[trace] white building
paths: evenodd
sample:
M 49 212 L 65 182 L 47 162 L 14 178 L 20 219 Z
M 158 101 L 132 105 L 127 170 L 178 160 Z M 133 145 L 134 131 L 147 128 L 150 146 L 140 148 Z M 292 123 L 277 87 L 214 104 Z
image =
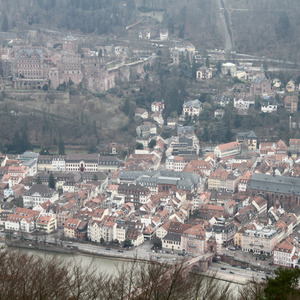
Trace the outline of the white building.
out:
M 30 232 L 34 231 L 36 227 L 36 221 L 40 213 L 39 211 L 29 210 L 31 209 L 21 208 L 19 206 L 14 214 L 9 214 L 6 221 L 5 222 L 5 229 L 15 231 Z
M 51 189 L 45 185 L 41 184 L 34 184 L 28 191 L 27 190 L 23 196 L 23 204 L 25 208 L 33 207 L 37 205 L 41 204 L 47 201 L 49 201 L 53 203 L 58 200 L 59 196 L 57 192 L 55 190 Z
M 160 33 L 160 40 L 168 40 L 168 30 L 161 30 Z
M 273 252 L 273 261 L 274 265 L 285 267 L 295 267 L 296 264 L 298 264 L 298 253 L 296 252 L 296 248 L 293 244 L 288 242 L 286 240 L 276 245 Z
M 223 158 L 224 157 L 231 156 L 235 155 L 240 154 L 241 150 L 240 145 L 237 141 L 233 142 L 218 145 L 215 149 L 214 151 L 214 155 L 217 157 Z
M 65 171 L 66 169 L 66 167 L 65 156 L 61 156 L 59 155 L 57 156 L 53 156 L 52 161 L 52 171 Z
M 162 101 L 156 101 L 152 103 L 151 106 L 151 111 L 154 112 L 162 112 L 164 110 L 165 106 L 164 102 Z
M 233 74 L 237 71 L 237 67 L 236 64 L 228 62 L 227 63 L 223 63 L 221 67 L 222 72 L 222 74 L 227 75 L 229 74 L 227 73 Z
M 184 157 L 177 156 L 173 156 L 173 155 L 166 159 L 166 168 L 167 170 L 171 170 L 181 172 L 187 164 L 187 163 L 184 159 Z

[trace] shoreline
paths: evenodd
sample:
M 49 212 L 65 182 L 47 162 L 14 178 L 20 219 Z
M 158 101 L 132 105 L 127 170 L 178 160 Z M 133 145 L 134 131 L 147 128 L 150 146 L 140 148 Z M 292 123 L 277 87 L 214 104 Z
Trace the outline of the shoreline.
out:
M 110 260 L 114 260 L 126 262 L 131 262 L 148 263 L 151 261 L 148 259 L 134 258 L 123 256 L 118 256 L 107 254 L 102 254 L 89 251 L 75 249 L 71 252 L 67 249 L 63 247 L 56 246 L 56 247 L 51 246 L 49 247 L 44 247 L 38 248 L 27 245 L 21 242 L 17 243 L 15 242 L 8 245 L 7 241 L 3 241 L 3 243 L 6 247 L 11 248 L 14 250 L 20 249 L 27 250 L 37 251 L 47 253 L 51 253 L 51 252 L 55 255 L 69 255 L 84 256 L 94 258 L 102 258 Z M 242 280 L 238 280 L 238 277 L 227 275 L 226 278 L 218 276 L 217 272 L 214 276 L 212 271 L 208 270 L 207 272 L 203 272 L 193 273 L 193 274 L 209 278 L 214 278 L 221 281 L 231 284 L 236 284 L 242 286 L 246 285 L 248 281 Z
M 43 245 L 39 245 L 37 248 L 37 245 L 33 246 L 28 246 L 31 245 L 25 242 L 21 242 L 17 241 L 13 242 L 9 242 L 4 240 L 5 241 L 1 241 L 6 247 L 16 249 L 22 249 L 26 250 L 39 251 L 47 253 L 47 252 L 51 252 L 55 254 L 77 255 L 81 255 L 91 257 L 102 257 L 107 259 L 123 261 L 128 261 L 132 262 L 137 261 L 146 263 L 151 261 L 147 259 L 135 258 L 133 258 L 124 256 L 120 256 L 112 255 L 108 254 L 96 253 L 92 251 L 80 250 L 76 247 L 78 249 L 67 248 L 58 246 L 48 245 L 50 246 Z

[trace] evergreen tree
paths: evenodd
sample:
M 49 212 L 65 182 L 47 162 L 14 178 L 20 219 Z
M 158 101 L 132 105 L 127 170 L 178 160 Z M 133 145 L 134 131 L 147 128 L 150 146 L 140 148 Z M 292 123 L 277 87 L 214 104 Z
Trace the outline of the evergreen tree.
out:
M 210 61 L 208 55 L 206 58 L 206 67 L 209 68 L 210 66 Z
M 59 155 L 64 155 L 65 153 L 65 147 L 64 142 L 61 136 L 60 138 L 58 147 L 59 153 Z
M 8 19 L 6 14 L 4 14 L 2 22 L 2 30 L 3 32 L 7 32 L 8 30 Z
M 49 178 L 48 183 L 49 188 L 55 189 L 56 185 L 54 177 L 51 171 Z

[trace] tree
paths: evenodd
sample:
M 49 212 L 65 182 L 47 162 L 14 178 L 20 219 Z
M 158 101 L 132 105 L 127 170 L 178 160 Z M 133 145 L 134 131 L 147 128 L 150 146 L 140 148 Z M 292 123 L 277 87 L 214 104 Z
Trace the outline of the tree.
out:
M 2 22 L 2 30 L 3 32 L 7 32 L 8 30 L 8 19 L 6 14 L 4 14 Z
M 54 177 L 52 173 L 52 171 L 49 176 L 48 184 L 49 188 L 54 189 L 55 189 L 56 185 Z
M 274 271 L 276 277 L 274 278 L 267 277 L 267 285 L 264 291 L 265 297 L 266 300 L 277 299 L 299 299 L 300 295 L 300 291 L 298 285 L 299 280 L 300 276 L 300 270 L 298 269 L 279 268 Z
M 137 142 L 136 145 L 136 149 L 142 150 L 143 148 L 144 150 L 144 147 L 142 143 Z
M 161 249 L 162 247 L 162 243 L 161 239 L 155 236 L 151 241 L 153 245 L 154 248 L 157 249 Z
M 126 238 L 123 243 L 123 245 L 125 248 L 133 246 L 132 245 L 132 241 L 130 239 Z
M 61 136 L 60 138 L 58 147 L 59 153 L 59 155 L 65 155 L 65 147 L 64 142 Z
M 221 74 L 222 70 L 221 66 L 222 68 L 222 65 L 220 61 L 219 60 L 216 66 L 217 70 L 217 74 Z
M 100 272 L 92 263 L 84 268 L 74 260 L 66 262 L 56 256 L 49 258 L 42 257 L 24 252 L 16 252 L 5 248 L 0 250 L 0 291 L 1 299 L 55 299 L 60 300 L 67 299 L 88 300 L 86 299 L 101 300 L 123 299 L 184 300 L 188 299 L 207 300 L 228 300 L 234 298 L 228 284 L 219 285 L 214 276 L 209 278 L 190 272 L 186 264 L 182 262 L 174 265 L 150 260 L 146 265 L 134 261 L 128 264 L 124 264 L 116 270 L 116 274 L 110 275 Z M 191 271 L 198 271 L 197 267 Z
M 209 68 L 210 66 L 210 61 L 208 55 L 206 58 L 206 67 Z
M 152 139 L 148 144 L 148 147 L 151 149 L 153 149 L 156 144 L 156 140 Z

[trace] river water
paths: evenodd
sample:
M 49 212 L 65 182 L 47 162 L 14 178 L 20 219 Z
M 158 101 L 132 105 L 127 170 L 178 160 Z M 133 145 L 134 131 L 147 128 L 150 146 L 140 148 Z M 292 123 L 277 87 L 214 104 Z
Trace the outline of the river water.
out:
M 72 262 L 78 263 L 85 268 L 92 267 L 98 271 L 98 272 L 102 272 L 107 273 L 112 275 L 117 273 L 120 268 L 132 263 L 129 261 L 119 260 L 115 258 L 102 257 L 98 256 L 94 256 L 78 254 L 63 254 L 59 253 L 59 254 L 52 252 L 47 252 L 36 250 L 31 250 L 19 248 L 10 248 L 16 251 L 20 251 L 25 252 L 29 254 L 33 254 L 45 258 L 51 258 L 55 256 L 67 263 Z M 0 243 L 1 246 L 5 244 Z

